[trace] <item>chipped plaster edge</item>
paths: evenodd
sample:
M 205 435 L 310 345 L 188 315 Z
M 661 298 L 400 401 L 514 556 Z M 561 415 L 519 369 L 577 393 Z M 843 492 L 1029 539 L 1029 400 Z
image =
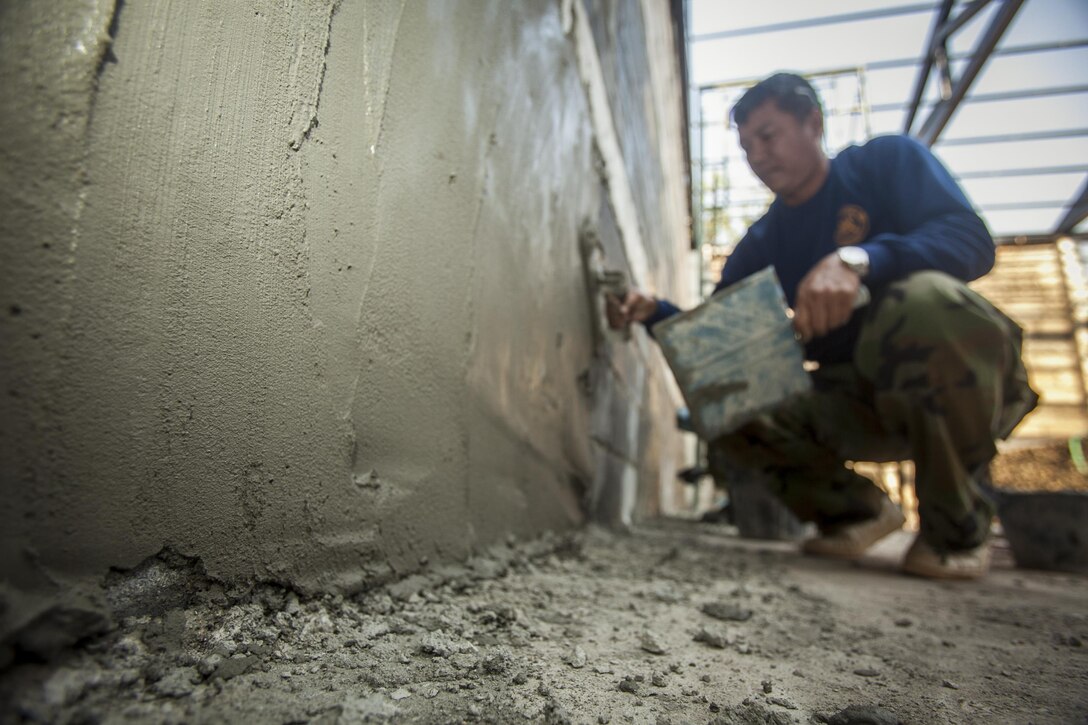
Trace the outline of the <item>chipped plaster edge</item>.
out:
M 565 30 L 574 42 L 579 71 L 588 101 L 595 140 L 603 162 L 603 172 L 626 254 L 632 284 L 644 288 L 650 281 L 649 265 L 641 233 L 633 191 L 625 170 L 624 158 L 619 142 L 608 97 L 604 75 L 589 19 L 583 0 L 563 0 L 562 15 Z
M 561 17 L 564 31 L 573 41 L 579 72 L 586 94 L 595 141 L 603 163 L 603 176 L 627 260 L 629 277 L 633 287 L 648 289 L 652 278 L 632 186 L 627 176 L 623 153 L 619 142 L 600 58 L 583 0 L 561 0 Z M 655 350 L 645 329 L 640 326 L 633 326 L 632 342 L 642 363 L 636 374 L 637 378 L 629 387 L 633 409 L 639 410 L 643 408 L 649 367 L 668 369 L 659 351 Z M 639 471 L 636 462 L 625 460 L 619 483 L 619 524 L 627 528 L 632 524 L 637 507 Z M 628 441 L 628 450 L 637 450 L 640 433 L 640 418 L 637 414 L 629 416 L 625 433 Z M 667 380 L 665 384 L 677 406 L 683 404 L 675 383 Z

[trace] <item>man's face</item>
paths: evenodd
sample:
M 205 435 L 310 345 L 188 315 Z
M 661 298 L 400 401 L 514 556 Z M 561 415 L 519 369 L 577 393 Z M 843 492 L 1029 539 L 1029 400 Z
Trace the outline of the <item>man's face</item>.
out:
M 789 205 L 804 202 L 819 189 L 826 160 L 821 147 L 822 118 L 815 108 L 804 121 L 780 109 L 774 100 L 770 99 L 756 107 L 738 129 L 740 145 L 753 172 L 775 194 Z

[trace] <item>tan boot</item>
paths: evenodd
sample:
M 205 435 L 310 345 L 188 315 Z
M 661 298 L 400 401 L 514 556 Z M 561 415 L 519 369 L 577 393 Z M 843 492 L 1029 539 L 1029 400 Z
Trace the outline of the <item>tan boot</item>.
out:
M 801 548 L 807 554 L 830 557 L 851 559 L 860 557 L 870 546 L 889 534 L 900 529 L 906 520 L 899 509 L 890 499 L 884 498 L 879 513 L 873 518 L 845 525 L 830 533 L 806 540 Z
M 988 541 L 975 548 L 941 554 L 932 548 L 919 534 L 905 556 L 902 567 L 903 571 L 907 573 L 928 578 L 969 580 L 983 577 L 989 570 L 991 556 L 990 545 Z

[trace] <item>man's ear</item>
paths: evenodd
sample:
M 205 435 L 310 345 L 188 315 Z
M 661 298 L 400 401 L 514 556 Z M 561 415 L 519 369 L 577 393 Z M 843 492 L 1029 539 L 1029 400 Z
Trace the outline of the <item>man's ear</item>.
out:
M 816 140 L 822 139 L 824 131 L 824 119 L 822 114 L 819 109 L 815 107 L 811 109 L 809 114 L 805 121 L 805 128 L 815 135 Z

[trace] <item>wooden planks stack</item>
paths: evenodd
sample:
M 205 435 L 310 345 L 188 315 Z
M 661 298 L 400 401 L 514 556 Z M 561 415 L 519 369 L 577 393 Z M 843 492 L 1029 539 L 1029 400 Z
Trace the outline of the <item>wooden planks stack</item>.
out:
M 1075 323 L 1080 316 L 1077 306 L 1083 294 L 1083 284 L 1077 270 L 1067 271 L 1059 245 L 1051 243 L 1019 246 L 999 246 L 996 266 L 991 273 L 971 285 L 1024 327 L 1025 333 L 1024 357 L 1032 384 L 1041 397 L 1040 405 L 1016 430 L 1009 442 L 1014 443 L 1088 436 L 1088 408 L 1086 404 L 1083 338 L 1078 346 L 1078 336 L 1084 337 L 1083 323 Z

